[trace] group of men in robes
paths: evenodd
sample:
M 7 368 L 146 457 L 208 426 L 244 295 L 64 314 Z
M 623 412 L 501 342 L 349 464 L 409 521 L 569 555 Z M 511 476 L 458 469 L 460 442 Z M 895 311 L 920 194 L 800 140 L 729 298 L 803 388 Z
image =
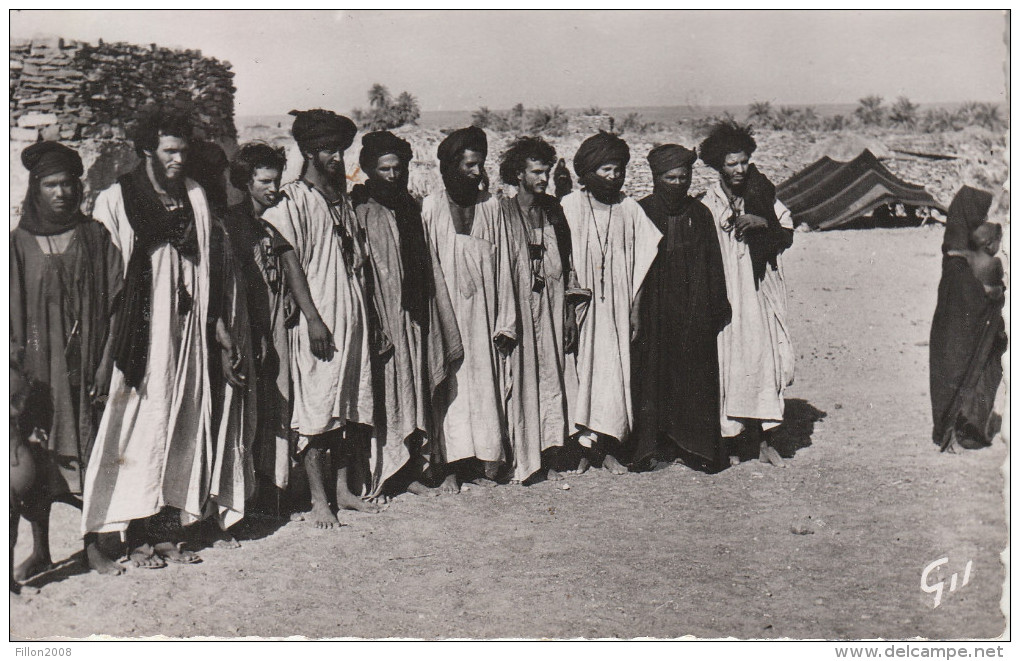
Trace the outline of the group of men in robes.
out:
M 737 125 L 719 124 L 701 146 L 701 158 L 721 175 L 701 201 L 688 194 L 696 153 L 677 145 L 658 146 L 647 156 L 656 183 L 653 194 L 638 202 L 622 193 L 631 152 L 622 138 L 602 131 L 584 141 L 572 160 L 581 189 L 558 199 L 547 193 L 556 150 L 539 137 L 521 137 L 501 156 L 499 178 L 517 194 L 498 198 L 488 192 L 486 134 L 476 126 L 452 131 L 437 150 L 443 186 L 419 203 L 406 188 L 414 155 L 410 144 L 386 130 L 363 135 L 359 163 L 368 180 L 348 192 L 344 158 L 358 131 L 352 120 L 327 110 L 291 111 L 302 167 L 297 179 L 280 186 L 286 162 L 282 151 L 262 143 L 243 144 L 230 164 L 229 179 L 245 199 L 230 208 L 221 189 L 224 163 L 200 176 L 189 161 L 191 123 L 180 113 L 156 108 L 138 119 L 132 136 L 141 163 L 96 199 L 95 222 L 60 219 L 53 234 L 86 225 L 107 237 L 111 280 L 94 302 L 109 320 L 88 326 L 89 368 L 71 385 L 96 384 L 90 391 L 100 412 L 94 444 L 73 453 L 85 474 L 80 486 L 63 489 L 83 494 L 82 530 L 92 567 L 113 575 L 122 569 L 97 547 L 99 533 L 120 532 L 134 566 L 149 568 L 201 560 L 183 547 L 185 525 L 209 520 L 222 532 L 245 516 L 247 499 L 288 489 L 292 460 L 304 463 L 315 527 L 335 527 L 340 509 L 379 513 L 390 495 L 456 493 L 465 481 L 486 485 L 560 478 L 554 466 L 581 471 L 597 464 L 618 475 L 676 458 L 713 467 L 740 461 L 734 438 L 761 431 L 760 459 L 782 465 L 768 434 L 782 421 L 782 394 L 792 377 L 781 254 L 790 244 L 789 212 L 775 198 L 774 188 L 748 161 L 756 146 L 749 133 Z M 22 294 L 11 298 L 22 323 L 11 336 L 31 349 L 33 332 Z M 26 206 L 24 231 L 48 237 L 43 221 Z M 62 173 L 80 187 L 81 167 L 65 158 Z

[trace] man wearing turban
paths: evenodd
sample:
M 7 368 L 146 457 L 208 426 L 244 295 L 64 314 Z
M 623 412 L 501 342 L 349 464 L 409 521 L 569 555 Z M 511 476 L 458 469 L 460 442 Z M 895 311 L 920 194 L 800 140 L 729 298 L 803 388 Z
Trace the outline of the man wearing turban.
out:
M 300 178 L 282 186 L 279 203 L 265 211 L 263 216 L 293 249 L 282 254 L 286 276 L 301 314 L 290 332 L 290 367 L 293 390 L 291 428 L 298 436 L 298 450 L 302 451 L 312 497 L 311 519 L 317 528 L 331 528 L 338 522 L 327 499 L 326 478 L 336 479 L 336 508 L 378 513 L 380 508 L 355 494 L 367 478 L 367 441 L 360 426 L 372 425 L 373 418 L 368 313 L 363 281 L 364 255 L 356 234 L 356 219 L 347 191 L 343 154 L 352 143 L 357 130 L 352 120 L 323 109 L 290 112 L 295 116 L 292 132 L 304 159 Z
M 392 351 L 373 357 L 375 420 L 372 448 L 372 497 L 406 491 L 418 495 L 439 496 L 439 489 L 426 484 L 429 465 L 436 458 L 432 448 L 436 435 L 431 418 L 431 401 L 436 390 L 442 387 L 463 354 L 460 336 L 438 258 L 426 241 L 419 204 L 406 189 L 412 156 L 411 144 L 386 130 L 364 135 L 359 163 L 369 180 L 351 190 L 360 233 L 368 256 L 366 281 L 382 331 L 392 344 Z
M 101 411 L 101 401 L 108 393 L 112 365 L 110 319 L 123 282 L 122 259 L 106 228 L 81 213 L 83 164 L 77 152 L 57 142 L 40 142 L 27 147 L 21 154 L 22 163 L 31 175 L 18 226 L 10 233 L 10 342 L 28 379 L 28 395 L 18 420 L 22 437 L 34 436 L 37 499 L 25 504 L 24 516 L 32 523 L 34 543 L 31 555 L 16 568 L 14 576 L 22 582 L 52 565 L 48 542 L 50 506 L 55 500 L 82 495 L 85 471 Z M 94 534 L 86 537 L 87 554 L 92 567 L 103 573 L 120 573 L 120 568 L 97 551 Z
M 787 324 L 787 294 L 781 254 L 792 244 L 793 226 L 791 212 L 775 197 L 775 186 L 749 161 L 757 145 L 749 130 L 732 121 L 724 121 L 714 126 L 699 148 L 701 159 L 720 174 L 717 180 L 706 192 L 703 202 L 713 214 L 725 269 L 727 294 L 732 310 L 731 321 L 718 336 L 721 393 L 720 420 L 722 435 L 734 445 L 741 439 L 757 440 L 760 461 L 780 467 L 786 465 L 772 443 L 775 431 L 783 421 L 785 388 L 793 382 L 794 354 Z M 741 454 L 737 446 L 730 449 L 730 464 L 739 463 Z
M 587 451 L 582 470 L 593 460 L 617 475 L 627 470 L 614 455 L 628 439 L 633 427 L 633 409 L 631 395 L 631 361 L 632 311 L 644 279 L 654 259 L 662 235 L 637 202 L 621 193 L 630 154 L 627 144 L 616 135 L 601 132 L 584 140 L 574 158 L 574 168 L 583 189 L 564 197 L 562 205 L 571 233 L 573 263 L 579 285 L 591 292 L 590 303 L 578 312 L 579 338 L 577 355 L 578 393 L 571 413 L 572 431 L 579 432 L 578 441 Z
M 503 443 L 506 438 L 503 408 L 507 395 L 501 385 L 501 363 L 511 352 L 518 338 L 518 321 L 515 311 L 509 236 L 499 202 L 484 189 L 484 164 L 488 147 L 484 131 L 474 126 L 452 132 L 437 148 L 444 188 L 424 199 L 422 211 L 426 240 L 437 254 L 463 344 L 463 360 L 435 400 L 438 437 L 437 449 L 442 461 L 451 466 L 440 488 L 447 493 L 459 492 L 458 476 L 488 486 L 494 485 L 506 456 Z
M 677 144 L 666 144 L 650 150 L 647 159 L 653 175 L 654 193 L 638 202 L 664 237 L 642 288 L 637 311 L 639 333 L 633 344 L 635 424 L 632 465 L 648 468 L 658 459 L 670 461 L 680 455 L 683 459 L 714 469 L 728 458 L 721 444 L 719 417 L 719 385 L 717 335 L 729 320 L 730 311 L 721 254 L 711 212 L 699 201 L 688 194 L 696 153 Z
M 126 263 L 123 292 L 112 329 L 114 364 L 110 393 L 84 479 L 83 533 L 126 532 L 130 558 L 135 565 L 154 569 L 170 562 L 189 564 L 201 561 L 197 555 L 183 549 L 181 527 L 212 517 L 224 530 L 242 519 L 252 484 L 249 457 L 244 444 L 250 432 L 244 421 L 251 420 L 250 392 L 244 383 L 251 364 L 243 334 L 231 334 L 247 320 L 234 318 L 237 283 L 212 246 L 215 229 L 204 189 L 185 175 L 191 130 L 190 118 L 177 111 L 157 108 L 144 110 L 132 129 L 135 151 L 143 160 L 97 198 L 94 215 L 106 226 Z

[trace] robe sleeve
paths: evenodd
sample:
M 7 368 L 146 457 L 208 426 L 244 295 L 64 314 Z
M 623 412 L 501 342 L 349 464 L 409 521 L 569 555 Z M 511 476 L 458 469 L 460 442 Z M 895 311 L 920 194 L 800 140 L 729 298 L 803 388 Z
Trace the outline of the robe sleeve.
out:
M 123 209 L 123 199 L 119 183 L 104 191 L 97 197 L 93 214 L 93 218 L 105 226 L 108 231 L 113 245 L 120 254 L 122 267 L 126 270 L 132 252 L 134 235 Z
M 790 230 L 794 230 L 794 225 L 791 211 L 777 198 L 774 205 L 774 210 L 781 226 L 785 229 Z
M 24 271 L 22 255 L 18 248 L 13 232 L 10 238 L 10 262 L 9 266 L 10 288 L 10 347 L 12 355 L 17 351 L 19 356 L 22 356 L 26 345 L 26 319 L 24 295 Z
M 496 247 L 495 256 L 496 286 L 496 321 L 493 331 L 493 339 L 502 333 L 515 340 L 519 337 L 517 330 L 517 316 L 512 253 L 514 246 L 505 217 L 498 203 L 491 209 L 494 234 L 493 242 Z
M 296 251 L 299 262 L 303 260 L 307 253 L 306 238 L 304 228 L 300 221 L 296 202 L 285 194 L 278 204 L 266 210 L 262 218 L 276 230 L 286 243 Z
M 701 230 L 704 236 L 703 243 L 708 289 L 708 302 L 713 328 L 717 334 L 728 324 L 732 316 L 732 311 L 728 298 L 726 286 L 726 277 L 718 235 L 714 223 L 713 215 L 708 209 L 704 208 L 701 221 Z
M 631 304 L 633 304 L 644 280 L 658 252 L 658 246 L 662 238 L 662 234 L 636 201 L 628 198 L 628 210 L 632 217 L 633 229 L 633 277 L 631 293 Z

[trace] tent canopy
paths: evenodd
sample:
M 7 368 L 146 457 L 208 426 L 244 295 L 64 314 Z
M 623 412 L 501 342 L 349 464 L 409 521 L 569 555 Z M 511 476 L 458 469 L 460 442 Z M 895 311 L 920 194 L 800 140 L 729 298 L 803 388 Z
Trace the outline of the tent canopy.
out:
M 891 172 L 866 148 L 855 158 L 848 162 L 836 161 L 826 156 L 795 174 L 777 188 L 777 196 L 791 211 L 796 225 L 806 224 L 814 229 L 830 229 L 841 226 L 888 203 L 898 203 L 915 207 L 930 207 L 946 211 L 922 186 L 902 181 Z

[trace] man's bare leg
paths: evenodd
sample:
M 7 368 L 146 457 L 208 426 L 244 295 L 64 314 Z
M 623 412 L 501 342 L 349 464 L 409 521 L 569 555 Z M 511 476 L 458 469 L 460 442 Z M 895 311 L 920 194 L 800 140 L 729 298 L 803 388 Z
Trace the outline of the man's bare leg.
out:
M 786 464 L 776 449 L 772 446 L 773 440 L 773 434 L 771 430 L 767 431 L 762 430 L 761 437 L 759 459 L 761 463 L 769 463 L 778 468 L 785 468 Z
M 23 513 L 24 517 L 30 521 L 33 538 L 33 547 L 30 556 L 24 561 L 16 566 L 14 570 L 14 577 L 16 581 L 23 582 L 36 575 L 49 569 L 53 566 L 49 548 L 49 519 L 51 506 L 49 502 L 36 505 Z
M 333 465 L 336 475 L 336 505 L 338 510 L 343 509 L 368 513 L 380 513 L 384 508 L 378 504 L 366 501 L 351 491 L 349 481 L 353 464 L 357 463 L 358 452 L 356 448 L 352 448 L 348 441 L 346 448 L 342 447 L 343 442 L 334 445 L 332 449 L 332 457 Z
M 90 568 L 100 574 L 105 575 L 119 575 L 125 572 L 123 566 L 107 557 L 101 550 L 98 545 L 98 534 L 94 533 L 87 533 L 84 537 L 84 547 L 86 558 Z
M 312 509 L 309 515 L 311 520 L 316 528 L 321 529 L 333 528 L 337 521 L 330 509 L 324 486 L 324 459 L 325 449 L 311 446 L 306 449 L 304 463 L 310 490 Z
M 422 480 L 430 468 L 428 462 L 424 457 L 416 455 L 411 457 L 408 469 L 419 477 L 413 480 L 407 487 L 407 492 L 415 495 L 427 497 L 438 497 L 442 493 L 440 489 L 436 487 L 428 487 Z
M 496 487 L 498 484 L 497 479 L 501 462 L 497 461 L 481 461 L 482 465 L 483 475 L 475 478 L 470 483 L 489 488 Z

